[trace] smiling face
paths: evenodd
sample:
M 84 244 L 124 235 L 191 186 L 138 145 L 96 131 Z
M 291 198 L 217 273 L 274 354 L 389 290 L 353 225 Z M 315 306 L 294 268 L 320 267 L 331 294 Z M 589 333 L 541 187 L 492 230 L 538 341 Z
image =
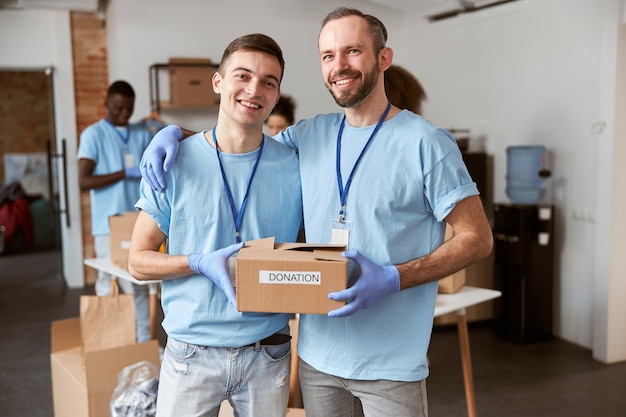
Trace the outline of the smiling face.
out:
M 330 21 L 323 27 L 318 40 L 323 78 L 326 86 L 338 104 L 343 107 L 352 107 L 358 105 L 373 92 L 378 83 L 381 72 L 377 53 L 374 50 L 372 39 L 365 20 L 357 16 L 347 16 Z
M 277 58 L 267 53 L 248 50 L 240 50 L 233 53 L 228 57 L 226 62 L 222 62 L 221 70 L 216 73 L 213 78 L 213 88 L 215 92 L 221 95 L 220 104 L 220 115 L 246 128 L 261 128 L 279 98 L 279 88 L 282 75 L 282 68 Z
M 116 126 L 127 126 L 130 118 L 132 116 L 134 108 L 135 98 L 122 95 L 123 94 L 112 94 L 104 101 L 108 111 L 108 117 L 111 123 Z

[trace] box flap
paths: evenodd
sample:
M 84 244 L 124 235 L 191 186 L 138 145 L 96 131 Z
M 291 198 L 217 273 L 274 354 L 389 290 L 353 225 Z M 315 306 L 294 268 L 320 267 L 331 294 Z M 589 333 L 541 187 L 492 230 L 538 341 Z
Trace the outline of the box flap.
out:
M 266 249 L 274 249 L 275 245 L 275 237 L 269 237 L 267 238 L 259 239 L 247 241 L 246 240 L 244 248 Z
M 282 260 L 287 261 L 310 261 L 314 260 L 314 253 L 307 251 L 286 251 L 253 247 L 249 248 L 242 248 L 235 259 L 238 268 L 242 260 L 256 260 L 261 262 L 266 261 L 278 261 Z
M 345 245 L 339 244 L 308 243 L 301 243 L 299 242 L 291 243 L 282 242 L 275 245 L 277 250 L 307 251 L 311 252 L 322 249 L 329 251 L 341 251 L 345 250 Z
M 107 387 L 115 387 L 119 372 L 126 366 L 137 363 L 144 360 L 150 361 L 156 366 L 160 367 L 160 360 L 157 340 L 152 340 L 142 343 L 84 353 L 84 359 L 86 374 L 86 380 L 89 391 L 100 391 Z
M 313 254 L 316 260 L 327 261 L 333 261 L 346 262 L 348 259 L 341 255 L 342 252 L 334 250 L 314 250 Z
M 153 363 L 155 366 L 160 367 L 160 360 L 157 340 L 151 340 L 144 343 L 85 353 L 84 356 L 87 390 L 89 397 L 90 416 L 99 417 L 105 417 L 109 414 L 102 414 L 103 409 L 108 411 L 108 408 L 103 406 L 110 404 L 112 394 L 118 383 L 118 377 L 120 372 L 127 366 L 132 365 L 145 360 Z
M 80 317 L 73 317 L 75 318 L 53 321 L 51 324 L 51 351 L 52 353 L 61 351 L 76 347 L 80 347 L 82 342 L 80 326 Z
M 84 368 L 82 362 L 82 351 L 79 345 L 65 350 L 53 353 L 50 356 L 52 361 L 61 366 L 65 371 L 71 380 L 84 387 L 86 384 Z
M 86 389 L 85 373 L 81 361 L 82 356 L 80 345 L 75 347 L 56 352 L 50 354 L 50 359 L 52 386 L 54 416 L 80 417 L 88 416 L 88 401 Z

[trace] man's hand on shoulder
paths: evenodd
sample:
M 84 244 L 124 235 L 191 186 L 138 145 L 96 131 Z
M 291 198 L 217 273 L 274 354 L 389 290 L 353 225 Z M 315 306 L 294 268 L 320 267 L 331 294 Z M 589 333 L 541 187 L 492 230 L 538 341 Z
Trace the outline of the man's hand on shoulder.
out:
M 139 167 L 143 178 L 152 189 L 162 192 L 166 190 L 167 184 L 165 174 L 170 170 L 175 160 L 179 147 L 179 141 L 183 139 L 183 132 L 181 128 L 175 125 L 169 125 L 157 132 L 144 152 Z

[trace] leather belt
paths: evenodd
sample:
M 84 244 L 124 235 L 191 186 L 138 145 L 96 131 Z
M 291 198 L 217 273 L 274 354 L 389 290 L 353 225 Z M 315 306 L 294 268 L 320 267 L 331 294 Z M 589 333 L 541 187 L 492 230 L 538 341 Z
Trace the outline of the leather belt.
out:
M 257 342 L 246 345 L 243 347 L 252 347 L 256 345 L 279 345 L 290 341 L 293 338 L 289 335 L 280 333 L 275 333 Z

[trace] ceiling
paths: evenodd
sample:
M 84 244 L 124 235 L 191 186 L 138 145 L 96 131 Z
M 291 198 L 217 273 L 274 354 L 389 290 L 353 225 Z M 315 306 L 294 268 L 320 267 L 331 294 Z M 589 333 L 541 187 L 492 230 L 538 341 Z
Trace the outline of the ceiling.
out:
M 384 6 L 405 13 L 424 17 L 433 20 L 439 20 L 465 13 L 476 11 L 500 4 L 512 2 L 518 0 L 363 0 L 363 1 Z M 89 12 L 96 12 L 105 10 L 108 0 L 0 0 L 0 9 L 52 9 L 67 10 Z
M 439 13 L 451 10 L 452 9 L 459 8 L 460 4 L 459 0 L 365 0 L 366 2 L 375 3 L 381 5 L 410 14 L 427 15 Z
M 101 4 L 105 4 L 103 0 L 0 0 L 0 9 L 43 9 L 54 9 L 78 11 L 91 12 L 98 11 Z
M 460 14 L 474 12 L 502 4 L 519 0 L 364 0 L 364 1 L 381 5 L 409 14 L 425 17 L 432 21 L 441 20 L 447 18 L 454 17 Z

